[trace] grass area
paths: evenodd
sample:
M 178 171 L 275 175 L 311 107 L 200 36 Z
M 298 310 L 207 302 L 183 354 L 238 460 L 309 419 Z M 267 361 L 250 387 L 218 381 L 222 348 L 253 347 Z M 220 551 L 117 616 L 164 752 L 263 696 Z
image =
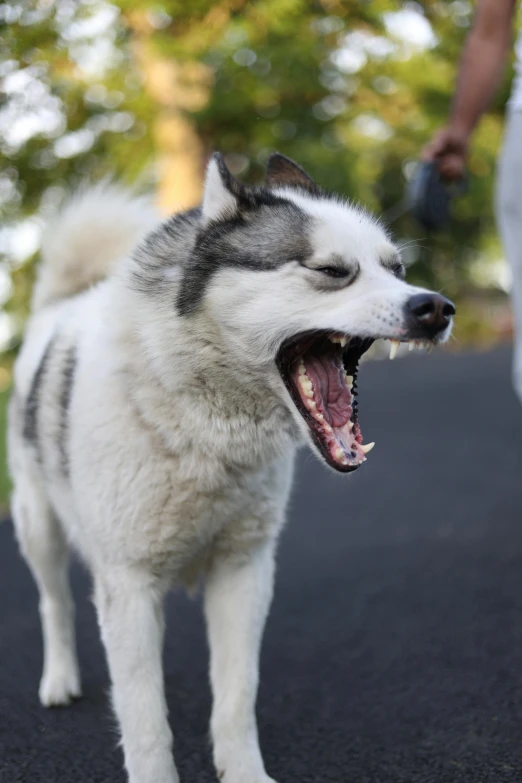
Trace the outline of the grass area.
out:
M 6 516 L 9 502 L 10 484 L 7 468 L 6 428 L 7 422 L 7 405 L 10 394 L 10 390 L 5 390 L 0 392 L 0 519 Z

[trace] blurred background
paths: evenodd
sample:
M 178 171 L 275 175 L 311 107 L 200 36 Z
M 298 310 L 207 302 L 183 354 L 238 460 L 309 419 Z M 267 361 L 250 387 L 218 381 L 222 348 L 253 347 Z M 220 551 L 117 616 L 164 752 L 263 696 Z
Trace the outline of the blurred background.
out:
M 493 180 L 510 72 L 496 102 L 473 138 L 468 194 L 455 201 L 453 220 L 444 233 L 428 237 L 403 210 L 402 198 L 423 144 L 446 118 L 463 40 L 471 21 L 472 5 L 464 0 L 398 3 L 390 0 L 217 0 L 114 2 L 103 0 L 28 0 L 0 4 L 1 88 L 0 119 L 0 430 L 4 429 L 11 370 L 27 314 L 42 226 L 67 192 L 80 183 L 110 176 L 153 192 L 164 215 L 199 203 L 204 165 L 212 149 L 221 149 L 233 174 L 246 181 L 259 181 L 268 155 L 276 149 L 300 162 L 323 186 L 360 201 L 389 221 L 409 267 L 409 280 L 441 290 L 458 303 L 455 337 L 449 348 L 456 351 L 471 345 L 485 347 L 510 337 L 509 276 L 496 233 L 492 213 Z M 0 508 L 6 505 L 7 477 L 0 452 Z

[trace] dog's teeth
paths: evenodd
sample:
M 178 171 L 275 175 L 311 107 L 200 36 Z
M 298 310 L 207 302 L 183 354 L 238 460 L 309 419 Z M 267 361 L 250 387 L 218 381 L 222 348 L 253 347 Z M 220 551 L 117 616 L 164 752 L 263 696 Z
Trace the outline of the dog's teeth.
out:
M 325 424 L 324 428 L 327 433 L 332 433 L 332 429 L 330 425 L 329 424 Z
M 348 427 L 349 431 L 352 431 L 354 426 L 354 425 L 352 421 L 348 421 Z
M 361 445 L 361 449 L 365 455 L 366 454 L 369 453 L 374 447 L 375 446 L 375 442 L 371 442 L 371 443 L 365 445 Z
M 339 344 L 340 343 L 342 338 L 338 336 L 334 335 L 336 336 L 330 336 L 330 341 L 335 344 Z
M 409 343 L 409 350 L 410 352 L 414 350 L 416 346 L 416 342 L 414 340 L 410 340 Z
M 349 338 L 344 336 L 340 338 L 340 343 L 343 348 L 345 347 L 349 340 Z
M 304 396 L 310 399 L 313 398 L 313 385 L 310 379 L 305 375 L 299 375 L 299 383 L 303 392 Z
M 312 400 L 310 400 L 310 402 L 308 404 L 309 409 L 313 411 L 315 411 L 317 408 L 316 403 Z
M 351 390 L 354 378 L 353 377 L 353 376 L 346 374 L 345 377 L 348 388 Z
M 306 373 L 306 369 L 303 363 L 301 363 L 298 368 L 298 371 L 299 375 L 305 375 Z
M 400 345 L 400 341 L 395 339 L 391 339 L 390 342 L 390 353 L 389 357 L 392 361 L 396 356 L 398 352 Z
M 315 417 L 318 421 L 322 422 L 324 421 L 324 417 L 321 413 L 317 413 Z
M 335 450 L 334 454 L 335 458 L 339 460 L 344 460 L 345 456 L 344 450 L 340 447 L 339 447 Z

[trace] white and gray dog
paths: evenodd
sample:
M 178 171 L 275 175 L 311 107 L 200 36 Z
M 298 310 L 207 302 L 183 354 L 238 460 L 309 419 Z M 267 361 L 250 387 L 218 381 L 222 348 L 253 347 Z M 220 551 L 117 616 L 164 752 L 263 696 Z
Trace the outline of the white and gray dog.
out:
M 171 585 L 204 583 L 204 605 L 211 653 L 210 676 L 213 694 L 211 725 L 216 772 L 225 783 L 270 783 L 260 754 L 255 717 L 260 640 L 272 596 L 276 542 L 284 522 L 296 448 L 304 441 L 333 469 L 347 473 L 362 465 L 372 444 L 364 445 L 357 414 L 355 383 L 359 359 L 376 338 L 389 338 L 393 355 L 401 341 L 438 343 L 448 339 L 455 307 L 440 295 L 407 285 L 399 253 L 381 224 L 363 210 L 322 191 L 298 165 L 276 153 L 269 159 L 264 186 L 246 187 L 231 176 L 221 155 L 215 154 L 208 165 L 202 205 L 160 223 L 145 203 L 114 187 L 96 187 L 72 199 L 47 234 L 25 341 L 17 362 L 9 420 L 10 464 L 14 487 L 12 511 L 20 546 L 39 587 L 45 658 L 39 694 L 44 706 L 64 704 L 81 694 L 74 635 L 74 609 L 68 581 L 68 548 L 75 547 L 92 572 L 95 603 L 110 670 L 114 707 L 121 731 L 127 772 L 131 783 L 176 783 L 176 775 L 162 674 L 163 596 Z

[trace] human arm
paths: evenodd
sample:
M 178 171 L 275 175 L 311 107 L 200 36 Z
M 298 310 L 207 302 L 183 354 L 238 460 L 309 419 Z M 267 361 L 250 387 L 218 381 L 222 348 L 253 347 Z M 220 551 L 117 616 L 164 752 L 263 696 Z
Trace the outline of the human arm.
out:
M 473 25 L 466 42 L 461 62 L 448 125 L 437 133 L 423 150 L 422 159 L 429 161 L 436 160 L 441 174 L 444 178 L 452 180 L 461 178 L 464 172 L 470 136 L 481 116 L 488 107 L 500 83 L 511 39 L 516 0 L 478 0 Z

